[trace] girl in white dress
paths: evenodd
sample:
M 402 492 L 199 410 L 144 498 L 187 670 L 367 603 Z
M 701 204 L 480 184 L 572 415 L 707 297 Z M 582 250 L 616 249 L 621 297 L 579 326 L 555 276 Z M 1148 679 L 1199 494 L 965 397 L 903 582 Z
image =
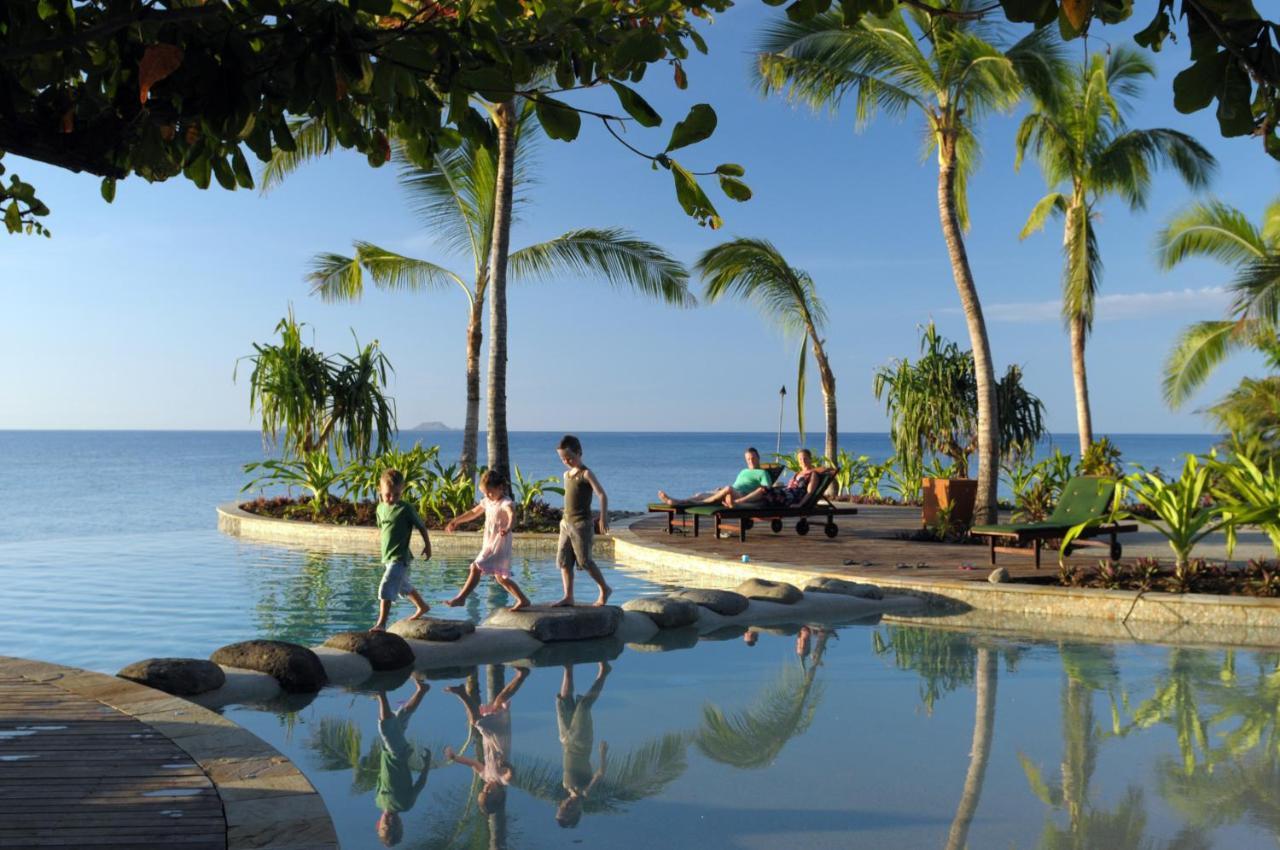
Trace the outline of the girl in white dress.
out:
M 447 601 L 446 606 L 457 607 L 463 605 L 483 575 L 490 575 L 517 600 L 510 610 L 521 610 L 531 603 L 511 576 L 512 529 L 514 522 L 514 504 L 506 494 L 507 481 L 495 471 L 486 471 L 481 475 L 480 488 L 485 497 L 475 507 L 451 520 L 444 530 L 452 534 L 458 525 L 474 520 L 483 514 L 485 518 L 482 549 L 473 562 L 464 584 L 455 597 Z

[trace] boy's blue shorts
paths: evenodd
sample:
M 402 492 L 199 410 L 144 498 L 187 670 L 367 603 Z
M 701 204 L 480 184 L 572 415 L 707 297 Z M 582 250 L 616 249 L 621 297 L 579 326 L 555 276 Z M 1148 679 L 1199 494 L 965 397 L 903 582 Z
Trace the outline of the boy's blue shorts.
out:
M 386 563 L 383 577 L 379 589 L 379 598 L 383 600 L 394 601 L 400 596 L 405 596 L 416 591 L 409 580 L 409 562 L 401 560 Z

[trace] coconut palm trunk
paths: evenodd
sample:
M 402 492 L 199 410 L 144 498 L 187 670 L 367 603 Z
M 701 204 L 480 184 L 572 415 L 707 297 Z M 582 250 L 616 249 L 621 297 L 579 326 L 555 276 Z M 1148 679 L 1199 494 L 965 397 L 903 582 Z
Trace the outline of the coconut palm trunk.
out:
M 946 850 L 961 850 L 966 847 L 968 831 L 978 806 L 990 753 L 994 726 L 997 688 L 997 654 L 988 648 L 978 648 L 975 673 L 975 715 L 969 766 L 966 775 L 961 798 L 948 835 Z
M 466 331 L 466 370 L 465 374 L 466 400 L 463 441 L 459 464 L 462 476 L 473 479 L 477 468 L 480 391 L 480 360 L 483 337 L 482 323 L 485 304 L 484 295 L 474 298 L 470 306 L 468 323 Z M 477 291 L 482 293 L 485 289 L 478 284 Z
M 490 329 L 488 395 L 487 457 L 489 469 L 508 477 L 510 468 L 506 408 L 507 346 L 507 271 L 513 204 L 517 111 L 513 100 L 496 105 L 492 113 L 497 139 L 496 200 L 489 267 L 490 277 Z
M 824 403 L 825 425 L 825 437 L 824 454 L 831 464 L 835 464 L 838 452 L 838 432 L 835 378 L 824 348 L 814 329 L 811 325 L 809 331 L 813 355 L 818 367 Z
M 1081 458 L 1093 443 L 1093 436 L 1090 405 L 1085 360 L 1085 352 L 1087 331 L 1083 317 L 1075 316 L 1070 319 L 1070 341 L 1072 366 L 1076 403 L 1076 410 Z
M 991 524 L 997 521 L 997 491 L 999 467 L 999 414 L 996 398 L 996 381 L 989 340 L 984 317 L 965 247 L 958 213 L 956 189 L 956 136 L 953 130 L 940 127 L 937 131 L 939 152 L 938 201 L 941 225 L 970 338 L 975 370 L 978 419 L 976 433 L 978 462 L 977 491 L 974 513 L 974 524 Z

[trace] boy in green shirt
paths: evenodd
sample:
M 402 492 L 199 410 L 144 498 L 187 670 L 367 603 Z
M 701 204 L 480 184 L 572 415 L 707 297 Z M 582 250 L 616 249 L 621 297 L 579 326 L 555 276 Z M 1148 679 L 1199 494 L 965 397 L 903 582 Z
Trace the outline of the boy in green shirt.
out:
M 377 524 L 381 533 L 381 557 L 385 570 L 379 589 L 379 617 L 370 631 L 381 631 L 385 629 L 391 606 L 398 596 L 405 596 L 415 603 L 416 611 L 409 619 L 419 619 L 429 611 L 429 606 L 410 582 L 408 576 L 412 555 L 410 548 L 412 533 L 415 528 L 420 532 L 424 545 L 422 556 L 424 560 L 431 558 L 431 545 L 426 525 L 412 506 L 401 498 L 404 486 L 404 475 L 397 470 L 388 468 L 382 475 L 380 481 L 380 501 L 376 510 Z

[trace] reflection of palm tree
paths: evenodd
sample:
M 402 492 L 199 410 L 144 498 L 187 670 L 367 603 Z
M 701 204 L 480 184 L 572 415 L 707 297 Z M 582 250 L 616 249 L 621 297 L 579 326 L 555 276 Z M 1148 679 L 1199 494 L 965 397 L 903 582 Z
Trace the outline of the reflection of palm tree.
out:
M 815 645 L 808 664 L 798 668 L 788 665 L 782 669 L 777 680 L 760 694 L 749 708 L 729 716 L 717 705 L 710 703 L 704 706 L 702 726 L 694 733 L 693 740 L 700 752 L 714 761 L 745 769 L 761 768 L 771 764 L 789 740 L 804 733 L 812 723 L 823 694 L 822 686 L 815 678 L 825 650 L 825 631 Z
M 922 679 L 920 695 L 927 713 L 931 713 L 935 702 L 945 694 L 974 682 L 977 658 L 976 649 L 970 638 L 963 634 L 918 627 L 889 626 L 884 634 L 879 631 L 873 632 L 873 648 L 877 655 L 892 655 L 897 669 L 915 671 Z
M 974 728 L 969 764 L 961 797 L 948 837 L 947 850 L 958 850 L 965 847 L 969 827 L 977 808 L 989 758 L 994 727 L 997 680 L 997 653 L 984 646 L 976 651 L 975 712 Z
M 684 733 L 671 733 L 646 741 L 621 756 L 611 755 L 603 777 L 584 802 L 583 810 L 587 813 L 608 813 L 622 811 L 627 804 L 657 795 L 684 773 L 687 768 L 686 751 L 688 739 Z M 544 759 L 522 757 L 516 759 L 512 783 L 530 795 L 551 802 L 559 802 L 565 795 L 561 780 L 561 768 Z
M 1121 733 L 1126 734 L 1135 729 L 1146 729 L 1158 724 L 1166 724 L 1173 727 L 1176 734 L 1184 772 L 1190 776 L 1201 761 L 1211 765 L 1208 737 L 1208 723 L 1201 713 L 1198 696 L 1208 682 L 1221 679 L 1224 669 L 1222 663 L 1210 651 L 1175 648 L 1170 651 L 1168 673 L 1158 685 L 1154 695 L 1139 705 L 1134 711 L 1130 722 Z

